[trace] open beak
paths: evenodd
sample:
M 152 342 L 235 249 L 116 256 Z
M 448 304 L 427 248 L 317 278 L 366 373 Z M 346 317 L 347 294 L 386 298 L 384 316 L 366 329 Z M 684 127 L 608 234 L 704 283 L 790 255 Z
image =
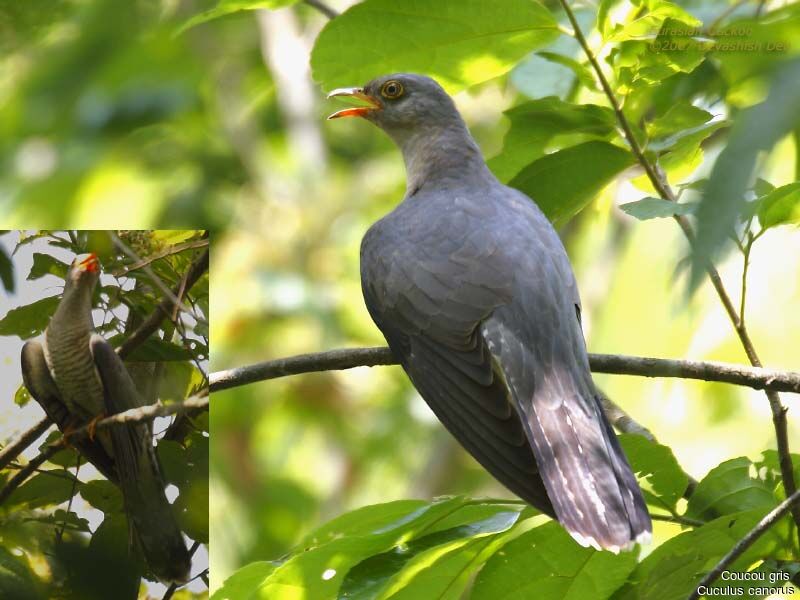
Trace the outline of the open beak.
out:
M 100 263 L 98 258 L 96 254 L 90 253 L 82 260 L 78 264 L 79 268 L 84 271 L 93 272 L 98 272 L 100 269 Z
M 341 88 L 335 89 L 327 95 L 328 99 L 339 96 L 352 97 L 367 102 L 369 106 L 352 107 L 338 111 L 328 116 L 328 120 L 345 117 L 352 117 L 356 116 L 363 117 L 370 112 L 382 108 L 382 105 L 378 99 L 364 92 L 363 88 L 355 87 L 350 88 Z

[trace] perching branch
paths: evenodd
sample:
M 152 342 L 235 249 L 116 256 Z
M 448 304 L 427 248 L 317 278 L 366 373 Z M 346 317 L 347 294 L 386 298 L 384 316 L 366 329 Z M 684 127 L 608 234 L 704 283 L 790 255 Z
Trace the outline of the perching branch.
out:
M 142 268 L 151 264 L 156 261 L 172 255 L 178 254 L 189 249 L 195 249 L 203 247 L 208 247 L 210 241 L 206 238 L 194 240 L 173 245 L 168 247 L 145 259 L 141 259 L 136 262 L 129 265 L 118 270 L 113 273 L 114 276 L 119 277 L 126 276 L 131 272 Z
M 623 131 L 626 140 L 637 161 L 643 168 L 655 190 L 662 199 L 673 202 L 678 201 L 663 173 L 646 158 L 618 101 L 602 69 L 590 47 L 571 9 L 567 0 L 559 0 L 573 28 L 574 36 L 582 48 L 594 71 Z M 768 388 L 764 390 L 769 401 L 776 438 L 782 479 L 788 496 L 797 490 L 789 447 L 786 411 L 777 392 Z M 710 261 L 706 261 L 705 270 L 737 334 L 751 364 L 756 368 L 762 365 L 742 318 L 738 314 L 717 270 Z M 682 230 L 690 245 L 694 247 L 695 235 L 692 226 L 685 215 L 675 215 L 674 218 Z M 800 537 L 800 506 L 793 506 L 792 512 Z
M 800 505 L 800 491 L 796 491 L 771 511 L 752 529 L 740 540 L 733 547 L 710 572 L 706 574 L 687 600 L 697 600 L 701 597 L 700 588 L 706 588 L 714 582 L 722 573 L 727 568 L 738 558 L 771 527 L 777 523 L 781 518 L 793 508 Z
M 800 373 L 779 371 L 718 362 L 660 359 L 656 358 L 602 354 L 589 354 L 589 361 L 592 372 L 615 374 L 623 374 L 650 377 L 669 377 L 722 382 L 760 389 L 770 389 L 800 393 Z M 260 381 L 315 371 L 340 370 L 363 366 L 393 365 L 398 363 L 388 347 L 341 349 L 282 358 L 217 372 L 210 374 L 210 391 L 215 392 Z
M 132 409 L 116 414 L 96 422 L 94 430 L 100 429 L 123 424 L 151 421 L 158 417 L 181 414 L 191 411 L 208 409 L 209 399 L 207 394 L 199 394 L 189 398 L 182 402 L 167 405 L 155 404 Z M 47 460 L 70 443 L 88 436 L 91 428 L 88 424 L 60 437 L 47 445 L 41 453 L 34 458 L 24 467 L 18 471 L 0 491 L 0 506 L 10 496 L 12 492 Z

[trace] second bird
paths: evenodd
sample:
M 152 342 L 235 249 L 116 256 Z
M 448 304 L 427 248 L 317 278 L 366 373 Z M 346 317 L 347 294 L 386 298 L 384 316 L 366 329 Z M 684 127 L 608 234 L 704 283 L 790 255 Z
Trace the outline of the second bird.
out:
M 356 97 L 369 104 L 335 112 L 330 118 L 360 116 L 382 128 L 401 149 L 407 172 L 407 192 L 400 205 L 368 230 L 361 245 L 362 290 L 369 312 L 411 380 L 438 418 L 476 460 L 513 492 L 554 518 L 582 545 L 618 552 L 650 539 L 651 523 L 641 491 L 599 402 L 591 376 L 581 325 L 581 306 L 575 279 L 564 247 L 549 221 L 528 196 L 499 182 L 489 169 L 449 95 L 432 79 L 420 75 L 396 74 L 377 78 L 361 88 L 341 88 L 328 95 Z

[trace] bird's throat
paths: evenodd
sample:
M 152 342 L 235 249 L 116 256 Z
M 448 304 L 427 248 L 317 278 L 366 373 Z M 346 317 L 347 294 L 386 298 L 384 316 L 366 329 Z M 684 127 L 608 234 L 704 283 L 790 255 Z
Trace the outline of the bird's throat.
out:
M 402 151 L 407 173 L 407 195 L 412 195 L 427 186 L 436 185 L 442 187 L 469 185 L 471 181 L 484 180 L 490 174 L 479 148 L 462 123 L 446 128 L 421 129 L 409 135 L 393 136 Z

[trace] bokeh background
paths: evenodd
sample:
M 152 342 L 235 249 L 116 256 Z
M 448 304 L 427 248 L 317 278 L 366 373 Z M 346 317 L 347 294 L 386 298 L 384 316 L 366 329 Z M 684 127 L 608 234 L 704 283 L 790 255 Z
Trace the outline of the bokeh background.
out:
M 30 0 L 0 2 L 0 222 L 10 227 L 187 227 L 196 224 L 216 230 L 212 263 L 212 370 L 305 352 L 384 343 L 362 304 L 358 273 L 358 245 L 367 227 L 399 202 L 405 187 L 401 156 L 381 132 L 359 120 L 324 121 L 340 104 L 326 102 L 309 71 L 309 51 L 328 19 L 306 2 L 282 9 L 236 13 L 176 34 L 181 23 L 214 3 L 173 0 Z M 396 366 L 285 378 L 214 394 L 211 456 L 212 590 L 243 563 L 280 557 L 309 529 L 344 511 L 368 503 L 454 493 L 499 496 L 506 494 L 445 432 Z M 635 221 L 617 207 L 647 195 L 630 182 L 642 174 L 632 169 L 614 181 L 579 216 L 560 228 L 581 288 L 588 346 L 594 352 L 747 362 L 715 294 L 705 283 L 689 301 L 685 293 L 686 242 L 672 220 Z M 722 384 L 613 376 L 596 376 L 605 391 L 674 451 L 683 468 L 698 479 L 722 460 L 775 447 L 769 410 L 764 394 Z M 766 366 L 798 370 L 800 325 L 800 236 L 795 229 L 779 226 L 757 241 L 750 261 L 748 327 Z M 487 157 L 498 154 L 508 123 L 501 112 L 527 99 L 572 94 L 575 79 L 570 70 L 533 55 L 508 74 L 458 94 L 455 101 Z M 787 137 L 763 165 L 762 176 L 776 186 L 794 181 L 799 149 Z M 690 0 L 681 3 L 706 22 L 726 12 L 728 19 L 765 3 Z M 742 259 L 732 254 L 719 268 L 737 304 Z M 701 178 L 720 149 L 711 141 L 692 166 Z M 790 398 L 790 441 L 800 440 L 800 421 Z M 591 23 L 597 6 L 587 5 L 577 14 L 582 23 Z M 562 35 L 558 51 L 578 56 L 575 44 Z M 658 522 L 655 536 L 671 536 L 678 529 Z M 348 8 L 350 0 L 330 0 L 337 11 Z M 587 90 L 576 101 L 603 101 Z

